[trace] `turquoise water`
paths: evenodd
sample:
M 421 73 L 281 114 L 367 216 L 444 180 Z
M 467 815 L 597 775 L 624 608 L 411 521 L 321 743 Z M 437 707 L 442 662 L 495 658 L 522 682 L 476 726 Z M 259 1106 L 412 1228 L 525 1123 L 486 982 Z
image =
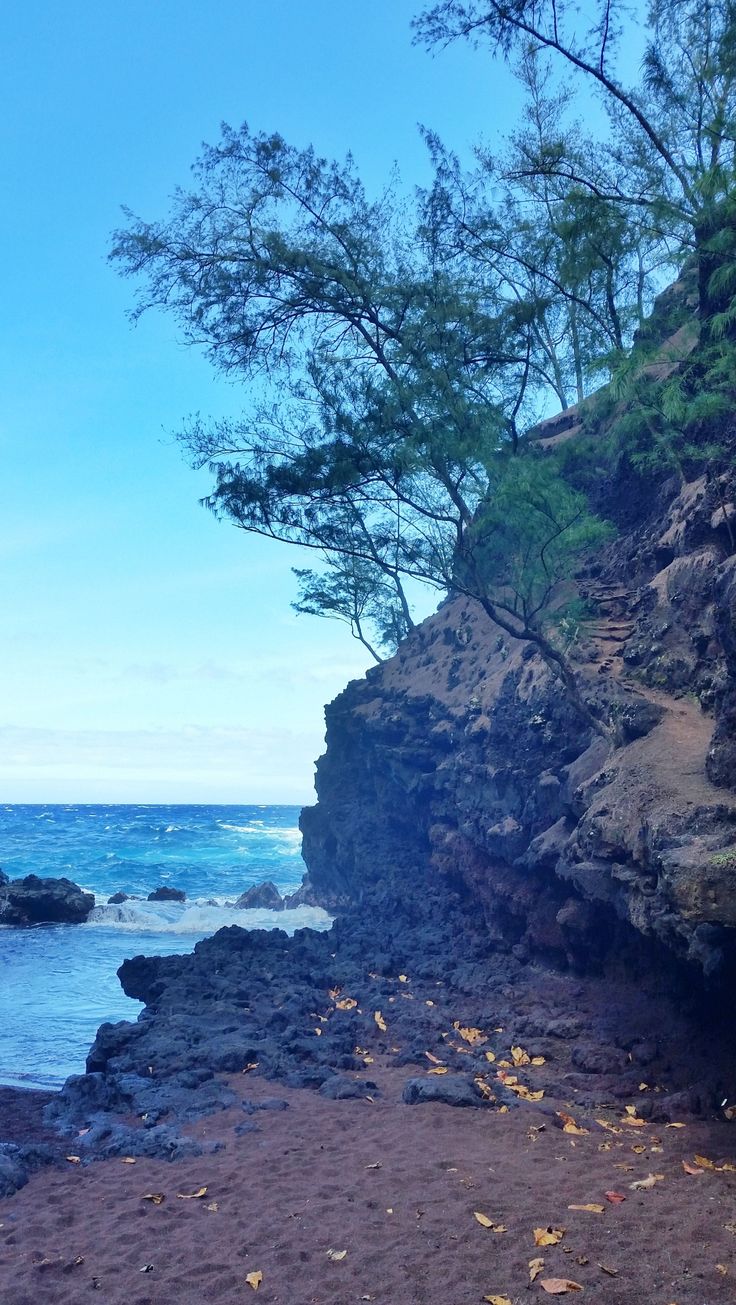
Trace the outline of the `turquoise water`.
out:
M 304 871 L 297 822 L 300 808 L 283 806 L 18 806 L 0 807 L 0 865 L 12 879 L 32 873 L 45 877 L 66 876 L 95 894 L 96 904 L 88 923 L 76 926 L 48 925 L 27 929 L 0 927 L 0 1083 L 50 1087 L 59 1086 L 69 1074 L 83 1072 L 86 1053 L 101 1021 L 136 1018 L 141 1006 L 123 995 L 115 972 L 126 956 L 191 952 L 196 941 L 233 922 L 248 928 L 329 928 L 329 916 L 313 907 L 283 912 L 233 910 L 232 902 L 251 885 L 270 878 L 283 893 L 297 887 Z M 179 888 L 188 895 L 185 904 L 132 901 L 108 907 L 106 898 L 119 891 L 144 898 L 162 884 Z

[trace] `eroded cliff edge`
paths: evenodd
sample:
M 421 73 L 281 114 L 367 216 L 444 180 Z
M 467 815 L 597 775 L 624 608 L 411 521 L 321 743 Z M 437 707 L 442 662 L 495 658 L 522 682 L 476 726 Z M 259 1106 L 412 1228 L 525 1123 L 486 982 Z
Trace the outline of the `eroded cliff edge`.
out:
M 670 475 L 642 479 L 624 466 L 598 492 L 619 529 L 617 537 L 570 585 L 586 603 L 586 617 L 564 630 L 584 696 L 614 735 L 609 742 L 584 724 L 533 647 L 510 640 L 471 602 L 454 598 L 414 632 L 394 658 L 348 687 L 327 709 L 327 748 L 317 767 L 318 804 L 303 811 L 304 855 L 317 898 L 331 908 L 360 901 L 388 885 L 406 895 L 428 883 L 448 883 L 482 912 L 489 937 L 521 959 L 538 956 L 582 970 L 595 969 L 641 944 L 693 966 L 693 972 L 725 981 L 732 973 L 736 951 L 736 561 L 734 546 L 736 476 L 720 467 L 689 480 Z

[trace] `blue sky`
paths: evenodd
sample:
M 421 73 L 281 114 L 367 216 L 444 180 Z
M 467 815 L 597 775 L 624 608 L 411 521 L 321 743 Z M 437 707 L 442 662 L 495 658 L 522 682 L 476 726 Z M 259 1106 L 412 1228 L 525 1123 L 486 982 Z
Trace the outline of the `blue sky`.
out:
M 407 186 L 429 178 L 416 124 L 432 125 L 456 148 L 507 129 L 519 98 L 507 72 L 488 58 L 460 45 L 436 57 L 410 45 L 414 0 L 215 0 L 211 6 L 188 0 L 27 0 L 4 11 L 0 87 L 0 148 L 5 198 L 0 213 L 4 257 L 0 352 L 0 440 L 2 447 L 0 598 L 4 621 L 0 653 L 0 801 L 309 801 L 313 761 L 323 746 L 323 705 L 366 666 L 365 654 L 340 625 L 293 614 L 295 553 L 218 523 L 197 504 L 209 482 L 186 467 L 170 434 L 190 412 L 218 415 L 237 412 L 238 390 L 215 378 L 206 362 L 178 341 L 173 321 L 148 315 L 134 330 L 125 317 L 133 291 L 105 262 L 122 203 L 148 219 L 162 216 L 175 185 L 185 183 L 202 140 L 215 141 L 221 120 L 275 131 L 329 155 L 352 150 L 367 184 L 378 187 L 396 159 Z

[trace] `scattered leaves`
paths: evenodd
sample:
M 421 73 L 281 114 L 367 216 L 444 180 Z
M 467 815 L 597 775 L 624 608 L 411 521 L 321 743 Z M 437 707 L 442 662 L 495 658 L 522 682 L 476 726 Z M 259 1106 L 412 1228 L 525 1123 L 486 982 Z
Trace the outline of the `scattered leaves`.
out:
M 374 1014 L 374 1018 L 375 1022 L 379 1029 L 383 1032 L 387 1032 L 387 1026 L 385 1021 L 380 1011 L 376 1011 Z
M 245 1281 L 253 1290 L 257 1290 L 263 1280 L 263 1273 L 260 1271 L 255 1271 L 246 1275 Z
M 604 1204 L 594 1203 L 589 1203 L 585 1204 L 571 1204 L 566 1207 L 570 1210 L 595 1213 L 598 1214 L 603 1214 L 605 1209 Z
M 534 1242 L 536 1246 L 548 1246 L 557 1245 L 562 1239 L 565 1233 L 566 1229 L 556 1229 L 551 1226 L 543 1227 L 533 1229 L 534 1237 Z
M 357 1000 L 352 998 L 347 997 L 336 1001 L 335 1003 L 336 1009 L 348 1011 L 356 1008 L 358 1004 Z
M 524 1049 L 519 1046 L 512 1046 L 510 1050 L 513 1063 L 515 1067 L 519 1067 L 528 1065 L 531 1063 L 531 1059 L 529 1055 Z
M 186 1200 L 195 1199 L 200 1199 L 206 1196 L 208 1190 L 207 1186 L 203 1186 L 194 1192 L 189 1194 L 177 1193 L 177 1198 Z
M 544 1261 L 542 1257 L 537 1257 L 529 1261 L 528 1265 L 529 1269 L 529 1278 L 531 1283 L 533 1283 L 542 1271 L 544 1266 Z
M 148 1201 L 155 1205 L 159 1205 L 163 1203 L 165 1199 L 165 1193 L 156 1192 L 154 1193 L 149 1193 L 142 1195 L 141 1200 Z
M 326 1253 L 328 1259 L 333 1262 L 340 1262 L 344 1260 L 348 1254 L 347 1249 L 338 1251 L 329 1248 Z
M 486 1059 L 489 1063 L 493 1063 L 496 1059 L 495 1054 L 491 1051 L 486 1050 L 484 1054 Z

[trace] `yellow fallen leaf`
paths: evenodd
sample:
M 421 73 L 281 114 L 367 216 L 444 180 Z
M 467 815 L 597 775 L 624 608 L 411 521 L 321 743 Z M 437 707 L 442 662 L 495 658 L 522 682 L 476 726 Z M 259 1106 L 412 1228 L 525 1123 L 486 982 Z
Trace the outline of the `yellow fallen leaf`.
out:
M 485 1295 L 482 1300 L 488 1303 L 488 1305 L 513 1305 L 509 1297 L 500 1295 Z
M 723 1264 L 717 1263 L 715 1267 L 718 1273 L 725 1277 L 729 1272 L 728 1267 Z
M 141 1199 L 152 1203 L 156 1205 L 162 1204 L 165 1199 L 165 1195 L 162 1193 L 147 1193 L 142 1196 Z
M 640 1082 L 638 1089 L 640 1091 L 649 1091 L 649 1085 L 644 1082 Z
M 263 1280 L 263 1273 L 260 1271 L 255 1271 L 246 1275 L 245 1281 L 253 1290 L 257 1290 Z
M 374 1063 L 374 1058 L 368 1054 L 363 1057 L 363 1063 L 367 1065 Z
M 533 1229 L 534 1237 L 534 1243 L 538 1246 L 548 1246 L 557 1245 L 562 1239 L 565 1233 L 566 1229 L 558 1229 L 548 1226 Z
M 646 1150 L 646 1146 L 642 1144 L 636 1144 L 631 1147 L 632 1152 L 636 1154 L 643 1154 Z
M 657 1182 L 664 1181 L 664 1175 L 651 1173 L 644 1179 L 635 1181 L 629 1184 L 629 1188 L 636 1191 L 645 1190 L 649 1190 L 655 1186 Z
M 494 1101 L 495 1097 L 489 1085 L 480 1078 L 475 1078 L 474 1082 L 478 1090 L 485 1099 Z
M 343 998 L 335 1002 L 336 1009 L 345 1010 L 351 1010 L 357 1007 L 358 1003 L 356 999 L 350 998 Z
M 380 1011 L 376 1011 L 374 1014 L 374 1018 L 375 1022 L 379 1029 L 383 1032 L 387 1032 L 387 1026 L 385 1021 Z
M 344 1260 L 348 1253 L 346 1249 L 338 1251 L 329 1248 L 326 1253 L 328 1259 L 334 1262 L 340 1262 Z
M 546 1058 L 543 1056 L 535 1056 L 531 1058 L 531 1065 L 537 1067 L 544 1065 L 546 1062 Z
M 469 1027 L 461 1026 L 460 1021 L 453 1021 L 453 1027 L 464 1041 L 471 1045 L 476 1045 L 486 1042 L 487 1038 L 480 1029 L 473 1027 Z
M 566 1207 L 570 1210 L 588 1212 L 599 1214 L 603 1214 L 605 1209 L 604 1205 L 597 1203 L 589 1203 L 585 1204 L 571 1204 Z
M 682 1129 L 686 1127 L 685 1123 L 677 1122 L 666 1123 L 665 1127 L 668 1129 Z
M 429 1007 L 432 1007 L 436 1004 L 431 1000 L 427 999 L 424 1004 Z
M 484 1054 L 487 1061 L 491 1063 L 495 1062 L 495 1054 L 491 1051 L 486 1050 Z
M 544 1266 L 544 1260 L 540 1257 L 536 1257 L 528 1262 L 530 1283 L 533 1283 L 542 1271 Z
M 65 1158 L 69 1163 L 74 1164 L 81 1164 L 81 1158 L 76 1155 L 67 1155 Z
M 620 1134 L 622 1130 L 617 1126 L 610 1123 L 611 1122 L 598 1118 L 595 1121 L 601 1128 L 613 1134 Z
M 431 1052 L 425 1051 L 425 1056 L 429 1061 L 435 1065 L 441 1065 L 443 1062 Z
M 177 1193 L 177 1199 L 201 1199 L 206 1195 L 208 1190 L 207 1186 L 202 1186 L 195 1192 L 188 1194 Z
M 563 1132 L 576 1135 L 585 1135 L 589 1133 L 589 1130 L 578 1126 L 574 1120 L 570 1120 L 563 1124 Z
M 429 1069 L 427 1072 L 431 1075 L 443 1075 L 448 1073 L 447 1067 L 441 1066 L 437 1066 Z
M 128 1165 L 135 1164 L 136 1162 L 136 1158 L 127 1156 L 122 1158 L 121 1163 Z
M 401 974 L 397 977 L 401 983 L 406 983 L 409 981 L 407 976 L 405 974 Z
M 552 1295 L 559 1295 L 571 1292 L 583 1291 L 582 1285 L 576 1282 L 566 1279 L 554 1278 L 541 1280 L 540 1285 L 545 1292 Z
M 213 1201 L 209 1203 L 206 1207 L 208 1211 L 214 1212 L 218 1211 L 219 1207 L 218 1203 Z
M 245 1074 L 254 1071 L 258 1066 L 259 1062 L 250 1062 L 240 1071 Z
M 505 1233 L 507 1229 L 506 1225 L 496 1223 L 483 1213 L 476 1211 L 474 1217 L 479 1224 L 483 1227 L 491 1230 L 497 1233 Z
M 322 1029 L 319 1027 L 315 1027 L 314 1032 L 317 1036 L 321 1036 L 322 1034 Z
M 529 1101 L 537 1101 L 542 1099 L 545 1095 L 543 1089 L 535 1090 L 531 1090 L 521 1083 L 520 1085 L 513 1086 L 511 1090 L 521 1099 Z
M 716 1167 L 713 1161 L 701 1155 L 697 1154 L 694 1157 L 694 1164 L 702 1169 L 715 1170 Z
M 502 1059 L 497 1062 L 499 1067 L 504 1069 L 508 1069 L 512 1068 L 512 1062 L 506 1059 Z
M 630 1127 L 646 1127 L 646 1121 L 642 1118 L 627 1116 L 622 1117 L 621 1122 Z
M 525 1050 L 519 1046 L 512 1046 L 510 1050 L 513 1062 L 515 1067 L 519 1067 L 531 1064 L 531 1058 Z
M 499 1109 L 498 1113 L 509 1113 L 509 1109 L 508 1105 L 503 1104 L 505 1105 L 500 1106 Z

